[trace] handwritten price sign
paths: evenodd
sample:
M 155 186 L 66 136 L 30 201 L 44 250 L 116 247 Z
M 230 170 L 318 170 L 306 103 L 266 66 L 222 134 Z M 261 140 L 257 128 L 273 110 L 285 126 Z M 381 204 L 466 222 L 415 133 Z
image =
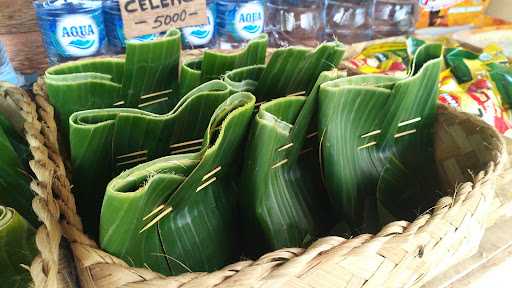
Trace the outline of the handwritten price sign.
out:
M 206 4 L 206 0 L 119 0 L 124 26 L 124 31 L 127 38 L 128 39 L 143 35 L 164 32 L 171 28 L 177 28 L 203 24 L 207 24 Z

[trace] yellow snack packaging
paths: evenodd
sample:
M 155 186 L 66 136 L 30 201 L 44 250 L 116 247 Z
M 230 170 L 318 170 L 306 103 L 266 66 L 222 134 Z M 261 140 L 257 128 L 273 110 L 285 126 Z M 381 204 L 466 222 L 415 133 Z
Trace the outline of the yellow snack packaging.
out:
M 460 85 L 449 69 L 443 71 L 440 76 L 440 89 L 439 102 L 460 110 L 466 112 L 479 116 L 486 122 L 496 128 L 499 132 L 508 137 L 512 137 L 512 123 L 510 120 L 510 112 L 502 105 L 501 95 L 494 82 L 487 71 L 484 67 L 479 67 L 483 69 L 473 70 L 475 78 L 469 82 Z M 475 60 L 469 60 L 465 62 L 471 62 Z M 472 62 L 477 66 L 480 64 Z
M 419 0 L 420 8 L 419 18 L 417 22 L 417 28 L 436 27 L 443 27 L 465 25 L 472 24 L 478 26 L 482 26 L 489 22 L 488 17 L 484 14 L 491 1 L 492 0 Z
M 493 44 L 483 49 L 483 53 L 478 54 L 454 45 L 449 41 L 439 41 L 444 43 L 444 61 L 446 68 L 440 75 L 439 93 L 439 102 L 460 110 L 477 115 L 504 135 L 512 138 L 512 124 L 510 110 L 512 106 L 512 69 L 508 64 L 508 60 L 500 46 Z M 410 38 L 405 42 L 387 42 L 369 45 L 356 56 L 344 62 L 345 67 L 353 74 L 385 74 L 397 76 L 407 76 L 410 57 L 420 47 L 427 42 L 414 38 Z
M 407 74 L 407 68 L 409 60 L 406 43 L 397 41 L 398 42 L 387 42 L 369 45 L 362 50 L 360 54 L 351 59 L 345 61 L 344 66 L 350 70 L 351 74 L 378 74 L 376 73 L 399 76 Z

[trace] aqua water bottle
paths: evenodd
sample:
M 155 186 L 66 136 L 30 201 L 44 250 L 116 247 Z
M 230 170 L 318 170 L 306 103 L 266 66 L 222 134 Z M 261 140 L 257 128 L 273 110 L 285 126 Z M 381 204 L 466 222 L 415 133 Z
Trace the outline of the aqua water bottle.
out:
M 188 49 L 203 48 L 207 47 L 210 48 L 215 48 L 217 43 L 216 42 L 217 26 L 215 22 L 217 15 L 216 0 L 207 0 L 207 8 L 206 10 L 208 19 L 206 24 L 187 27 L 181 29 L 183 46 Z
M 250 40 L 255 38 L 264 32 L 265 11 L 264 6 L 266 1 L 258 0 L 217 0 L 217 19 L 219 43 L 221 49 L 235 49 L 241 47 Z
M 267 0 L 266 7 L 265 31 L 269 34 L 270 47 L 283 47 L 295 45 L 312 46 L 316 46 L 319 44 L 322 20 L 322 12 L 323 6 L 321 1 L 315 0 Z
M 20 85 L 21 83 L 20 79 L 14 69 L 10 62 L 5 48 L 2 42 L 0 42 L 0 82 L 8 82 L 15 85 Z
M 416 20 L 419 10 L 419 0 L 373 0 L 373 31 L 375 38 L 383 38 L 411 34 L 415 32 Z
M 105 0 L 103 6 L 103 11 L 105 26 L 106 33 L 108 41 L 109 52 L 113 54 L 119 54 L 124 53 L 126 46 L 126 39 L 124 31 L 123 21 L 118 0 Z M 153 40 L 159 37 L 159 34 L 148 34 L 131 39 L 128 41 L 141 42 Z
M 358 42 L 369 41 L 372 37 L 372 22 L 373 0 L 325 0 L 324 28 L 324 40 L 328 41 L 337 40 L 346 44 L 350 44 Z
M 35 9 L 43 39 L 48 54 L 50 66 L 51 65 L 83 57 L 99 55 L 104 53 L 105 49 L 105 31 L 102 13 L 102 1 L 98 0 L 47 0 L 43 1 L 36 1 L 33 5 Z

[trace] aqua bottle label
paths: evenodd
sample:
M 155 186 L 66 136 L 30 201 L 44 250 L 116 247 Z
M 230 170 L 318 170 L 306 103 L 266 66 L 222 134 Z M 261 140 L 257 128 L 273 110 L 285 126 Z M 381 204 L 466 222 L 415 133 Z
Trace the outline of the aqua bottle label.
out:
M 110 35 L 109 37 L 109 41 L 116 43 L 117 48 L 118 47 L 126 47 L 126 43 L 127 41 L 125 37 L 123 23 L 121 17 L 115 24 L 115 33 L 112 40 L 110 40 Z M 144 35 L 133 38 L 128 40 L 128 42 L 134 42 L 136 43 L 149 41 L 157 39 L 159 36 L 159 34 L 146 34 L 148 35 Z
M 114 53 L 123 53 L 126 46 L 126 40 L 124 30 L 123 22 L 121 13 L 118 2 L 113 1 L 105 2 L 104 7 L 104 17 L 106 32 L 109 44 Z M 129 42 L 142 42 L 154 40 L 158 38 L 160 34 L 149 34 L 134 38 L 129 40 Z
M 40 2 L 36 1 L 34 4 L 44 44 L 48 53 L 50 66 L 68 60 L 101 54 L 104 52 L 106 40 L 101 1 L 95 1 L 53 2 Z
M 103 27 L 102 22 L 101 13 L 96 13 L 91 15 L 84 14 L 70 15 L 64 16 L 58 19 L 55 23 L 55 36 L 59 45 L 55 48 L 59 51 L 62 56 L 71 57 L 81 57 L 93 55 L 97 53 L 104 40 L 104 31 L 99 30 Z
M 220 22 L 219 27 L 223 36 L 231 35 L 236 41 L 246 41 L 255 38 L 263 32 L 264 26 L 264 9 L 262 1 L 252 1 L 250 2 L 244 3 L 237 5 L 218 5 L 218 13 L 221 14 L 219 18 Z
M 207 24 L 186 27 L 182 29 L 182 34 L 184 45 L 187 47 L 201 47 L 208 46 L 214 37 L 215 31 L 215 27 L 216 11 L 215 4 L 211 4 L 207 6 Z

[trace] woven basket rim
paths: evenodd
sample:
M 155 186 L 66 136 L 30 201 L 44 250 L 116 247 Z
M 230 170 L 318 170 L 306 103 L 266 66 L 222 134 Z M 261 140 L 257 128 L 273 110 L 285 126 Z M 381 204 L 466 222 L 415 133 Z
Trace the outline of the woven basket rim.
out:
M 244 261 L 233 264 L 213 273 L 189 273 L 171 277 L 166 277 L 154 272 L 143 269 L 129 267 L 125 262 L 100 250 L 95 242 L 83 233 L 81 222 L 76 210 L 74 198 L 71 192 L 71 187 L 59 149 L 53 108 L 47 101 L 44 84 L 41 80 L 34 86 L 35 102 L 24 92 L 23 97 L 15 100 L 25 120 L 25 132 L 35 159 L 30 163 L 37 177 L 31 185 L 37 195 L 34 201 L 34 209 L 44 224 L 38 229 L 37 244 L 42 254 L 33 262 L 31 273 L 37 287 L 57 287 L 58 259 L 58 245 L 62 235 L 70 242 L 83 287 L 94 287 L 92 276 L 83 268 L 94 264 L 103 268 L 109 267 L 120 273 L 125 273 L 128 283 L 144 282 L 148 288 L 161 283 L 182 283 L 176 286 L 192 281 L 209 285 L 253 281 L 264 283 L 276 283 L 295 275 L 303 274 L 317 264 L 334 255 L 338 258 L 356 257 L 365 251 L 381 248 L 384 243 L 415 241 L 415 249 L 418 255 L 423 254 L 421 241 L 426 246 L 429 240 L 424 231 L 433 222 L 442 221 L 442 217 L 463 206 L 477 189 L 501 171 L 506 155 L 504 140 L 493 128 L 475 116 L 442 107 L 439 112 L 456 114 L 484 128 L 494 139 L 496 148 L 494 160 L 489 162 L 486 169 L 476 174 L 473 182 L 464 183 L 459 186 L 454 197 L 442 197 L 431 212 L 421 215 L 414 222 L 400 221 L 391 223 L 382 228 L 376 235 L 364 234 L 348 240 L 338 237 L 325 237 L 315 242 L 308 249 L 288 248 L 272 252 L 255 261 Z M 423 276 L 408 285 L 415 285 L 427 278 Z M 474 197 L 485 198 L 485 194 Z

